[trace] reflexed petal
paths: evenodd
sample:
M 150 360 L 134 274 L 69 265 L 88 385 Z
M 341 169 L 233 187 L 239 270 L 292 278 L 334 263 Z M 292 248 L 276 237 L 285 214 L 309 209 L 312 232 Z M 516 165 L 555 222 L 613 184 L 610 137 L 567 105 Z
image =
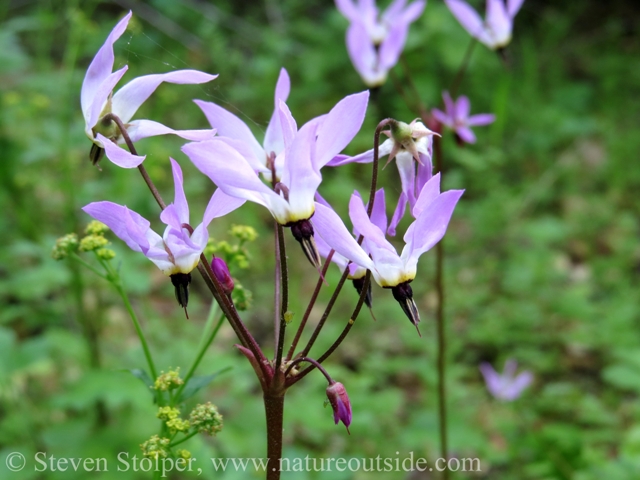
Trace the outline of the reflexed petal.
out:
M 403 50 L 405 44 L 409 26 L 406 24 L 400 23 L 391 30 L 380 46 L 379 51 L 379 68 L 383 70 L 389 70 L 395 66 Z
M 382 19 L 388 24 L 394 24 L 399 21 L 406 3 L 406 0 L 393 0 L 392 2 L 382 14 Z M 415 2 L 409 6 L 408 9 L 414 6 L 415 4 L 421 2 Z
M 479 367 L 480 370 L 486 382 L 487 388 L 492 395 L 496 395 L 500 392 L 501 388 L 501 379 L 499 375 L 493 368 L 489 363 L 483 362 Z
M 264 173 L 271 171 L 266 166 L 266 159 L 265 152 L 261 150 L 261 159 L 256 158 L 255 153 L 251 146 L 241 140 L 223 136 L 214 137 L 217 141 L 221 141 L 227 144 L 237 151 L 249 164 L 254 171 Z
M 360 17 L 360 13 L 354 4 L 352 0 L 335 0 L 336 7 L 342 14 L 345 17 L 351 22 L 357 21 Z
M 94 202 L 89 204 L 82 208 L 83 211 L 95 219 L 105 224 L 112 230 L 114 234 L 122 240 L 134 251 L 141 252 L 142 250 L 140 246 L 128 233 L 125 220 L 125 211 L 128 211 L 127 207 L 116 204 L 112 202 L 103 201 L 101 202 Z M 135 212 L 130 212 L 130 216 L 144 238 L 144 232 L 150 229 L 150 222 L 145 219 Z M 145 240 L 145 244 L 149 243 Z
M 98 133 L 96 139 L 101 143 L 103 148 L 104 148 L 106 157 L 113 163 L 123 168 L 136 168 L 143 162 L 146 156 L 136 156 L 119 147 L 115 143 Z
M 420 216 L 424 209 L 426 207 L 434 201 L 440 194 L 440 173 L 438 173 L 425 184 L 420 193 L 417 201 L 412 211 L 412 215 L 416 218 Z
M 242 120 L 232 113 L 221 107 L 213 103 L 200 100 L 193 100 L 200 108 L 213 128 L 217 130 L 218 135 L 242 141 L 244 143 L 251 148 L 254 153 L 255 158 L 259 160 L 262 165 L 266 165 L 266 153 L 249 128 Z
M 397 256 L 395 248 L 386 240 L 385 235 L 377 226 L 373 224 L 368 216 L 363 204 L 362 199 L 356 194 L 352 194 L 349 205 L 349 214 L 355 229 L 357 230 L 359 234 L 364 236 L 368 244 L 370 244 L 382 249 L 389 251 Z
M 376 68 L 377 60 L 377 53 L 374 46 L 364 25 L 359 22 L 354 22 L 348 27 L 346 35 L 346 43 L 349 56 L 356 70 L 368 86 L 377 86 L 383 84 L 386 79 L 386 72 L 381 72 Z
M 285 149 L 288 149 L 293 142 L 297 132 L 297 125 L 295 120 L 291 113 L 289 108 L 285 102 L 281 100 L 277 111 L 281 127 L 282 136 Z
M 476 142 L 476 137 L 472 130 L 470 128 L 466 127 L 460 127 L 455 130 L 457 135 L 461 138 L 464 142 L 472 144 Z
M 353 237 L 337 214 L 330 208 L 316 202 L 314 215 L 311 220 L 316 234 L 320 236 L 331 248 L 336 250 L 336 252 L 360 266 L 367 269 L 373 269 L 373 262 L 362 248 Z
M 315 193 L 322 180 L 321 176 L 312 163 L 312 153 L 316 132 L 316 124 L 305 124 L 296 135 L 290 147 L 285 152 L 285 168 L 282 181 L 289 189 L 288 201 L 292 210 L 303 216 L 308 211 L 309 217 L 313 213 Z
M 187 222 L 181 222 L 176 206 L 172 203 L 162 210 L 160 217 L 161 221 L 173 229 L 178 231 L 182 230 L 182 223 L 189 223 Z
M 415 161 L 411 153 L 402 150 L 396 157 L 396 163 L 401 179 L 402 190 L 405 194 L 409 202 L 410 207 L 412 208 L 416 201 L 415 186 Z
M 109 75 L 97 88 L 93 97 L 88 105 L 87 110 L 83 110 L 85 121 L 85 131 L 90 138 L 94 137 L 91 130 L 97 123 L 109 98 L 115 86 L 120 80 L 124 74 L 128 70 L 128 66 L 125 65 L 123 68 Z
M 451 190 L 441 194 L 435 200 L 425 207 L 421 214 L 409 228 L 405 234 L 404 238 L 406 245 L 402 253 L 402 257 L 408 269 L 412 270 L 416 267 L 419 257 L 435 245 L 444 235 L 456 205 L 463 192 L 462 190 Z
M 512 28 L 512 20 L 505 8 L 504 0 L 487 0 L 487 8 L 486 23 L 489 29 L 493 34 L 494 47 L 503 46 L 509 41 Z
M 432 115 L 442 124 L 449 127 L 450 128 L 452 128 L 454 122 L 455 121 L 446 114 L 440 110 L 436 108 L 432 109 Z
M 275 90 L 274 106 L 274 110 L 265 134 L 264 143 L 264 149 L 267 154 L 273 152 L 277 154 L 284 150 L 284 143 L 280 118 L 278 113 L 280 101 L 286 102 L 290 91 L 290 80 L 286 70 L 282 68 L 279 75 Z
M 454 118 L 457 120 L 465 120 L 468 118 L 470 111 L 470 102 L 467 96 L 460 96 L 455 103 L 455 113 Z
M 181 224 L 189 224 L 189 208 L 184 191 L 183 184 L 183 178 L 182 171 L 178 163 L 173 158 L 169 158 L 171 163 L 175 189 L 174 204 L 178 218 Z
M 375 193 L 374 203 L 371 216 L 371 222 L 375 225 L 383 232 L 387 229 L 387 219 L 385 197 L 385 193 L 383 188 L 381 188 Z
M 153 74 L 135 78 L 118 91 L 113 97 L 113 113 L 119 116 L 124 123 L 128 123 L 137 110 L 155 90 L 163 82 L 178 84 L 199 84 L 209 82 L 218 76 L 208 74 L 194 70 L 178 70 L 163 74 Z
M 494 114 L 478 114 L 472 116 L 468 118 L 466 122 L 468 126 L 481 126 L 490 124 L 494 122 L 496 118 Z
M 400 196 L 390 224 L 387 230 L 387 234 L 390 236 L 395 236 L 397 226 L 405 214 L 408 201 L 406 194 L 403 191 Z
M 420 192 L 424 186 L 432 177 L 433 166 L 431 159 L 431 155 L 428 156 L 421 153 L 419 155 L 422 162 L 417 165 L 416 186 L 416 191 Z M 428 150 L 431 151 L 432 137 L 429 140 Z
M 462 26 L 472 36 L 478 38 L 484 30 L 483 22 L 478 13 L 463 0 L 445 0 L 446 5 Z
M 424 10 L 426 5 L 426 1 L 422 0 L 418 0 L 408 5 L 402 14 L 401 21 L 407 24 L 411 23 L 418 19 Z
M 533 375 L 529 372 L 523 372 L 510 382 L 502 388 L 502 395 L 505 400 L 514 400 L 520 396 L 525 388 L 531 384 L 533 380 Z
M 513 19 L 520 9 L 521 7 L 524 2 L 524 0 L 507 0 L 507 12 L 510 18 Z
M 207 206 L 204 215 L 203 224 L 206 228 L 214 218 L 221 217 L 235 210 L 244 204 L 247 200 L 235 197 L 225 194 L 219 187 L 212 196 Z
M 105 42 L 96 54 L 88 68 L 84 78 L 81 90 L 81 107 L 87 120 L 87 113 L 90 109 L 99 88 L 112 72 L 114 61 L 113 43 L 124 33 L 132 14 L 131 10 L 122 20 L 120 20 L 110 33 Z
M 315 166 L 318 171 L 331 160 L 347 146 L 360 129 L 364 120 L 368 102 L 369 94 L 368 90 L 360 93 L 347 96 L 335 105 L 326 117 L 318 129 L 317 133 Z
M 452 98 L 451 97 L 448 91 L 444 91 L 446 92 L 443 92 L 443 99 L 445 106 L 446 114 L 452 121 L 455 120 L 456 114 L 456 105 Z
M 213 138 L 216 133 L 216 129 L 200 130 L 175 130 L 157 122 L 149 120 L 135 120 L 128 123 L 126 129 L 130 138 L 134 143 L 141 139 L 161 135 L 173 134 L 185 139 L 192 141 L 205 141 Z M 119 138 L 119 144 L 125 140 Z
M 271 203 L 279 204 L 280 208 L 286 208 L 286 201 L 262 183 L 246 159 L 225 142 L 218 139 L 214 139 L 206 142 L 190 143 L 182 147 L 183 152 L 187 155 L 197 168 L 206 175 L 228 195 L 252 201 L 271 209 Z

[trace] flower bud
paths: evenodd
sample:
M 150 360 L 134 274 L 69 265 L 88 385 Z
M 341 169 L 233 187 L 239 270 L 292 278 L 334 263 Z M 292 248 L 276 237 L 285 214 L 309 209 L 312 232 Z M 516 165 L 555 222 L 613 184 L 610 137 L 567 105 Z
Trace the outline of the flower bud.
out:
M 190 414 L 190 424 L 199 432 L 203 432 L 210 435 L 214 435 L 223 429 L 223 418 L 215 405 L 208 401 L 206 404 L 199 404 L 194 408 Z
M 234 283 L 229 271 L 227 264 L 219 257 L 214 257 L 211 263 L 211 267 L 212 271 L 222 286 L 223 290 L 225 294 L 230 295 L 234 288 Z
M 343 384 L 339 382 L 333 382 L 327 387 L 326 392 L 329 401 L 332 407 L 334 415 L 334 421 L 336 425 L 340 420 L 344 424 L 350 434 L 349 428 L 352 418 L 352 412 L 349 398 Z

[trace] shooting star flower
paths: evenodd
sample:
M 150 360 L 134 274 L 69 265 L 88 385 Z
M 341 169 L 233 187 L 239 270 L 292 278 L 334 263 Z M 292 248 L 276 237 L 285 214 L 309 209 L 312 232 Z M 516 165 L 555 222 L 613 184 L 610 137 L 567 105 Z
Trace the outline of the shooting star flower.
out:
M 141 252 L 159 268 L 166 275 L 170 277 L 175 288 L 178 302 L 186 309 L 188 301 L 188 288 L 191 278 L 190 272 L 197 267 L 200 256 L 207 244 L 208 236 L 207 227 L 213 219 L 225 215 L 239 207 L 243 202 L 236 198 L 227 196 L 219 189 L 214 193 L 205 211 L 202 223 L 194 229 L 189 225 L 189 208 L 184 191 L 182 172 L 177 162 L 171 159 L 175 190 L 174 202 L 166 207 L 159 217 L 167 226 L 162 237 L 151 229 L 149 221 L 126 207 L 109 201 L 95 202 L 87 205 L 82 209 L 95 219 L 105 224 L 134 251 Z
M 135 78 L 113 95 L 113 89 L 128 69 L 126 65 L 113 73 L 114 59 L 113 45 L 125 31 L 132 15 L 130 11 L 113 29 L 91 63 L 86 73 L 81 90 L 81 105 L 85 121 L 85 133 L 93 143 L 91 154 L 92 163 L 96 164 L 104 153 L 113 163 L 124 168 L 134 168 L 141 164 L 145 157 L 132 154 L 116 145 L 126 143 L 123 135 L 113 118 L 117 117 L 123 125 L 132 142 L 151 136 L 173 134 L 192 141 L 206 140 L 216 133 L 212 130 L 174 130 L 157 122 L 149 120 L 131 120 L 138 109 L 156 89 L 163 82 L 178 84 L 199 84 L 211 81 L 218 76 L 192 70 L 179 70 L 163 74 L 153 74 Z
M 385 238 L 385 228 L 380 228 L 368 216 L 361 198 L 356 194 L 352 195 L 349 206 L 349 213 L 355 230 L 364 237 L 363 247 L 359 245 L 341 221 L 337 214 L 324 205 L 317 204 L 313 223 L 318 233 L 326 243 L 338 253 L 363 268 L 370 270 L 375 281 L 383 288 L 389 288 L 409 319 L 416 327 L 420 319 L 410 284 L 416 276 L 419 257 L 434 246 L 444 235 L 456 204 L 463 193 L 463 190 L 451 190 L 440 194 L 440 175 L 438 174 L 424 185 L 413 209 L 416 219 L 408 228 L 404 236 L 405 245 L 400 256 L 393 245 Z
M 479 368 L 484 378 L 488 391 L 497 399 L 507 401 L 512 401 L 520 397 L 523 391 L 530 385 L 533 380 L 533 376 L 531 372 L 527 371 L 522 372 L 516 376 L 517 362 L 512 359 L 508 359 L 505 363 L 504 372 L 501 374 L 497 373 L 489 363 L 482 363 Z
M 255 202 L 267 208 L 279 224 L 290 227 L 295 238 L 300 242 L 307 257 L 317 269 L 321 263 L 313 238 L 313 227 L 309 220 L 314 214 L 315 208 L 314 197 L 322 179 L 320 169 L 345 148 L 359 130 L 363 122 L 368 100 L 367 91 L 345 97 L 327 114 L 312 120 L 298 129 L 295 121 L 285 103 L 280 101 L 279 112 L 285 148 L 282 179 L 270 188 L 260 180 L 250 160 L 222 138 L 185 145 L 182 149 L 195 165 L 228 195 Z
M 395 236 L 397 225 L 405 214 L 407 203 L 412 211 L 417 200 L 417 195 L 432 176 L 432 149 L 433 135 L 438 135 L 426 127 L 423 123 L 416 119 L 409 124 L 393 120 L 390 124 L 390 131 L 382 131 L 391 138 L 384 141 L 379 147 L 379 159 L 388 156 L 386 165 L 395 158 L 403 189 L 387 232 L 391 236 Z M 350 163 L 369 163 L 373 161 L 373 148 L 361 154 L 351 157 L 343 155 L 338 155 L 328 163 L 328 166 L 338 166 Z
M 444 92 L 443 96 L 445 107 L 445 113 L 438 109 L 432 109 L 433 116 L 441 123 L 454 131 L 458 143 L 476 143 L 476 136 L 470 127 L 488 125 L 495 121 L 495 115 L 491 114 L 478 114 L 470 116 L 470 102 L 467 96 L 461 96 L 454 102 L 448 92 Z
M 351 0 L 336 0 L 336 5 L 339 11 L 351 22 L 346 35 L 347 50 L 354 66 L 367 86 L 374 87 L 382 85 L 386 80 L 388 72 L 397 62 L 404 47 L 410 24 L 420 16 L 427 2 L 420 0 L 414 2 L 405 7 L 406 0 L 396 0 L 379 16 L 374 0 L 358 0 L 356 4 Z
M 511 40 L 514 18 L 524 2 L 524 0 L 506 0 L 506 5 L 504 0 L 487 0 L 486 13 L 486 18 L 484 22 L 477 12 L 463 0 L 444 0 L 449 9 L 463 27 L 470 35 L 493 50 L 497 50 L 506 47 Z

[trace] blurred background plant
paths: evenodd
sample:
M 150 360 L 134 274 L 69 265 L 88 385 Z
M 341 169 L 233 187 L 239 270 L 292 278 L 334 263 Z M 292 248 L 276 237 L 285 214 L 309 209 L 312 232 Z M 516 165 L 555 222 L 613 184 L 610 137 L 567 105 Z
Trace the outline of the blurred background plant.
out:
M 624 1 L 559 2 L 527 0 L 517 17 L 507 70 L 494 52 L 477 47 L 459 93 L 470 96 L 475 111 L 496 113 L 496 123 L 476 130 L 478 144 L 463 148 L 447 145 L 445 188 L 466 188 L 447 235 L 450 449 L 455 456 L 481 458 L 483 472 L 455 474 L 454 478 L 624 480 L 640 475 L 640 225 L 639 113 L 640 106 L 640 5 Z M 208 124 L 191 99 L 211 100 L 232 110 L 262 133 L 272 110 L 273 86 L 283 65 L 293 78 L 289 103 L 296 117 L 307 119 L 327 110 L 343 96 L 364 89 L 344 49 L 346 21 L 329 1 L 301 0 L 253 2 L 215 1 L 5 1 L 0 4 L 0 204 L 4 213 L 0 219 L 0 454 L 44 451 L 57 457 L 106 457 L 115 462 L 118 451 L 140 453 L 140 444 L 157 432 L 158 421 L 144 384 L 123 370 L 144 367 L 144 355 L 118 294 L 89 272 L 50 257 L 55 238 L 69 232 L 82 233 L 89 219 L 79 208 L 96 199 L 120 201 L 149 218 L 157 217 L 157 207 L 135 173 L 102 162 L 102 173 L 90 165 L 79 104 L 80 85 L 87 65 L 118 18 L 129 8 L 136 14 L 116 50 L 116 67 L 128 62 L 131 76 L 190 67 L 221 75 L 209 85 L 162 86 L 142 108 L 141 117 L 158 118 L 180 128 L 204 128 Z M 350 438 L 332 423 L 330 409 L 323 408 L 325 381 L 314 374 L 289 395 L 285 423 L 285 456 L 400 457 L 409 453 L 435 460 L 438 454 L 434 351 L 432 257 L 422 264 L 424 281 L 414 282 L 415 299 L 424 315 L 420 340 L 392 299 L 374 287 L 376 323 L 362 315 L 347 345 L 329 361 L 334 376 L 347 386 L 354 412 Z M 234 368 L 198 393 L 198 402 L 213 401 L 226 419 L 220 437 L 194 437 L 188 447 L 207 477 L 213 476 L 208 457 L 260 457 L 265 434 L 251 419 L 263 419 L 262 405 L 250 365 L 235 352 L 233 331 L 225 324 L 200 366 L 203 372 Z M 112 245 L 125 287 L 144 326 L 160 370 L 189 366 L 210 308 L 203 286 L 194 280 L 189 322 L 175 303 L 171 285 L 146 259 L 114 241 Z M 437 107 L 468 46 L 469 38 L 441 1 L 432 0 L 411 29 L 404 53 L 424 102 Z M 231 272 L 254 296 L 248 319 L 255 333 L 265 321 L 263 343 L 270 342 L 272 260 L 264 261 L 266 234 L 259 243 L 240 244 L 231 224 L 251 225 L 261 235 L 272 221 L 259 206 L 251 205 L 216 222 L 209 231 L 222 255 L 251 256 L 251 267 Z M 195 216 L 201 214 L 213 187 L 178 151 L 179 138 L 142 140 L 148 172 L 168 197 L 173 189 L 166 158 L 174 154 L 185 170 L 185 183 Z M 534 374 L 534 382 L 515 403 L 498 403 L 486 391 L 477 365 L 486 360 L 499 370 L 509 357 Z M 387 81 L 348 154 L 371 148 L 372 131 L 383 116 L 412 120 L 401 98 Z M 352 188 L 367 189 L 362 165 L 325 170 L 321 193 L 343 210 Z M 300 260 L 300 295 L 293 295 L 291 310 L 299 314 L 315 283 Z M 296 478 L 399 478 L 397 473 L 332 473 L 296 473 Z M 6 478 L 85 478 L 86 472 L 37 472 L 27 469 Z M 148 478 L 148 474 L 112 470 L 101 478 Z M 339 323 L 325 326 L 327 342 L 343 328 Z M 348 309 L 356 293 L 346 291 L 339 300 Z M 223 478 L 246 478 L 246 474 L 227 471 Z M 331 269 L 327 280 L 336 283 L 338 271 Z M 398 187 L 384 174 L 383 185 Z M 483 2 L 470 2 L 481 12 Z

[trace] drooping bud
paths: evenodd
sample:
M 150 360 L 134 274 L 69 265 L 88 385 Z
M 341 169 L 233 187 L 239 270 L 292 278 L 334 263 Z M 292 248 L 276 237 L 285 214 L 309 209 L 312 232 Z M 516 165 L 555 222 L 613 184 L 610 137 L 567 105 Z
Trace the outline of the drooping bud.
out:
M 189 296 L 189 285 L 191 281 L 191 273 L 175 273 L 177 274 L 170 275 L 171 281 L 175 289 L 175 293 L 176 299 L 181 307 L 182 307 L 186 310 L 188 304 Z
M 409 282 L 405 282 L 391 288 L 394 297 L 401 307 L 411 322 L 416 328 L 420 337 L 421 335 L 418 326 L 420 319 L 418 310 L 414 300 L 413 299 L 413 292 Z
M 314 240 L 314 230 L 310 220 L 301 220 L 290 225 L 293 236 L 301 245 L 305 255 L 313 266 L 317 269 L 320 269 L 321 265 L 321 258 Z
M 234 289 L 234 283 L 227 265 L 222 258 L 218 257 L 214 257 L 211 262 L 211 268 L 213 273 L 216 277 L 220 283 L 226 295 L 230 295 Z
M 372 308 L 372 288 L 371 283 L 369 281 L 367 291 L 364 298 L 364 302 L 366 306 L 370 309 Z M 365 281 L 365 277 L 361 277 L 363 278 L 353 279 L 352 282 L 354 287 L 361 296 Z
M 340 420 L 344 424 L 349 434 L 349 428 L 352 418 L 352 412 L 349 398 L 343 384 L 339 382 L 333 382 L 327 387 L 326 392 L 328 400 L 332 407 L 334 415 L 334 421 L 336 425 Z

